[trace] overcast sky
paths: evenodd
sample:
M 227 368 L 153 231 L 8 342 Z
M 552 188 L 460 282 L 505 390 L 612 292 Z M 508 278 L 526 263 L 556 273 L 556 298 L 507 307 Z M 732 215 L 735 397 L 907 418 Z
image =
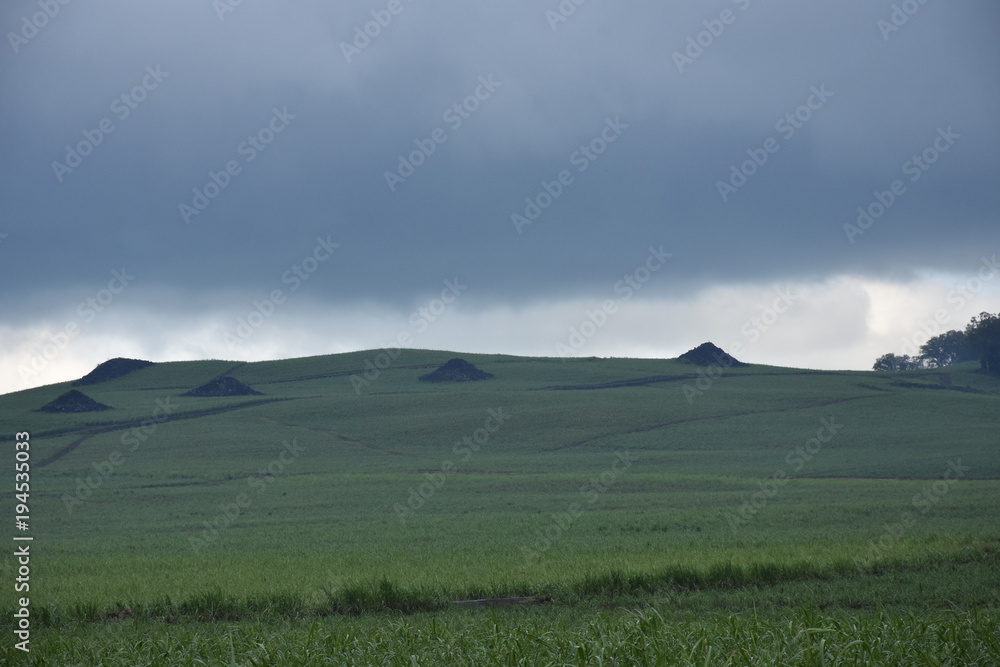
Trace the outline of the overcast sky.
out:
M 992 263 L 1000 248 L 1000 41 L 1000 6 L 991 0 L 907 2 L 769 0 L 440 3 L 412 0 L 337 3 L 213 0 L 55 2 L 16 0 L 2 5 L 0 165 L 0 393 L 75 378 L 109 357 L 270 359 L 374 348 L 386 345 L 512 354 L 673 357 L 708 339 L 747 361 L 816 368 L 870 368 L 874 358 L 934 329 L 962 328 L 974 313 L 1000 310 L 1000 280 Z

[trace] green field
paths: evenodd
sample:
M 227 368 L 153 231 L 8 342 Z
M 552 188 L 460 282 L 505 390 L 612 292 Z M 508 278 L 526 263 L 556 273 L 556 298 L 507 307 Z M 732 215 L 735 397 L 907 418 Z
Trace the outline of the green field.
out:
M 977 364 L 903 373 L 811 371 L 753 365 L 714 372 L 674 360 L 525 358 L 500 355 L 459 355 L 496 378 L 480 382 L 431 384 L 417 380 L 457 354 L 405 349 L 395 357 L 375 351 L 250 364 L 220 361 L 162 363 L 81 390 L 113 411 L 50 415 L 36 410 L 69 389 L 68 382 L 0 396 L 0 427 L 13 476 L 15 432 L 31 432 L 30 563 L 31 653 L 15 649 L 12 624 L 17 594 L 5 597 L 3 660 L 12 664 L 443 664 L 494 665 L 769 664 L 1000 664 L 1000 380 L 979 373 Z M 179 395 L 225 373 L 255 388 L 260 396 L 193 398 Z M 531 597 L 510 608 L 466 608 L 453 600 Z M 18 562 L 12 555 L 0 561 L 1 576 L 13 587 Z M 5 499 L 13 537 L 15 499 Z M 367 361 L 386 367 L 363 376 Z

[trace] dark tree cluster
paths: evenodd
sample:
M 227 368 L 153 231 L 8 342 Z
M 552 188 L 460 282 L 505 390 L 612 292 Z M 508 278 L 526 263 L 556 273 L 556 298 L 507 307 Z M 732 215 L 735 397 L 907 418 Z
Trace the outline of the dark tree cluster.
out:
M 977 317 L 974 317 L 966 328 L 965 334 L 969 343 L 977 352 L 982 369 L 988 373 L 1000 374 L 1000 314 L 994 315 L 984 312 Z
M 919 356 L 888 354 L 883 355 L 876 360 L 872 370 L 883 371 L 902 371 L 944 367 L 959 363 L 978 360 L 986 373 L 1000 374 L 1000 314 L 994 315 L 984 312 L 973 318 L 964 331 L 952 330 L 933 337 L 920 347 Z

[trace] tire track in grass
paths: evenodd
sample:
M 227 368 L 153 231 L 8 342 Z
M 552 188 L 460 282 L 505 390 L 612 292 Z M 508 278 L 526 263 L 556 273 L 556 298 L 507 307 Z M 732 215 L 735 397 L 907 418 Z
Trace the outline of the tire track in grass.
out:
M 234 372 L 247 365 L 250 362 L 237 362 L 236 364 L 216 376 L 196 385 L 198 386 L 212 382 L 231 375 Z M 189 385 L 183 385 L 162 386 L 148 387 L 141 387 L 136 389 L 136 391 L 151 391 L 180 390 L 189 390 L 193 388 Z
M 44 433 L 36 437 L 40 439 L 76 434 L 84 434 L 79 439 L 60 449 L 36 465 L 39 469 L 49 465 L 71 453 L 81 444 L 90 438 L 101 434 L 141 427 L 148 419 L 134 421 L 122 422 Z M 166 421 L 179 421 L 199 418 L 278 402 L 282 402 L 295 399 L 275 398 L 228 406 L 188 412 L 169 417 Z
M 562 391 L 597 390 L 647 386 L 651 384 L 697 379 L 701 378 L 702 374 L 684 374 L 682 375 L 665 375 L 607 382 L 603 383 L 574 385 L 557 385 L 538 388 L 534 391 Z M 722 373 L 714 377 L 721 378 L 743 378 L 769 376 L 818 375 L 831 376 L 838 375 L 842 376 L 848 374 L 825 371 L 800 371 L 798 372 L 768 372 Z
M 303 430 L 327 435 L 345 443 L 358 447 L 378 452 L 407 457 L 412 456 L 405 453 L 353 440 L 333 430 L 304 426 L 295 424 L 283 423 L 273 419 L 261 416 L 261 420 L 272 424 L 286 428 Z
M 556 451 L 578 447 L 607 438 L 617 436 L 625 436 L 657 430 L 687 423 L 710 420 L 739 417 L 763 414 L 769 414 L 789 412 L 820 407 L 869 398 L 880 398 L 884 395 L 869 395 L 850 397 L 786 408 L 750 411 L 746 412 L 679 419 L 640 428 L 629 431 L 610 433 L 569 443 L 552 448 L 544 451 Z
M 368 370 L 363 368 L 346 371 L 338 371 L 329 373 L 300 376 L 296 377 L 272 380 L 263 380 L 252 383 L 256 385 L 279 384 L 293 382 L 298 382 L 339 377 L 348 377 L 354 375 L 364 374 Z M 394 370 L 429 369 L 437 369 L 441 364 L 419 364 L 421 365 L 393 366 L 383 370 L 383 372 Z

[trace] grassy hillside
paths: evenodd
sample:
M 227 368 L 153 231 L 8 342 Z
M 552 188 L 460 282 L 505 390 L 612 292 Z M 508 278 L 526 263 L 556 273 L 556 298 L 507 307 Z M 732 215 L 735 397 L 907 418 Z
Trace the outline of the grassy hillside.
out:
M 36 412 L 70 388 L 66 383 L 0 396 L 0 434 L 12 449 L 14 432 L 31 431 L 31 534 L 35 536 L 32 587 L 38 623 L 54 626 L 100 619 L 127 607 L 140 624 L 158 619 L 283 618 L 384 608 L 432 610 L 461 597 L 528 595 L 550 602 L 542 610 L 600 599 L 696 613 L 738 613 L 757 600 L 777 604 L 875 612 L 887 605 L 906 609 L 997 608 L 1000 495 L 1000 382 L 977 372 L 975 363 L 925 373 L 826 372 L 759 366 L 710 370 L 672 360 L 553 359 L 408 350 L 367 352 L 249 364 L 221 361 L 162 363 L 80 390 L 113 410 L 75 415 Z M 496 377 L 482 382 L 430 384 L 417 379 L 457 355 Z M 201 398 L 180 395 L 223 374 L 248 384 L 262 395 Z M 15 563 L 3 559 L 3 575 L 13 580 Z

